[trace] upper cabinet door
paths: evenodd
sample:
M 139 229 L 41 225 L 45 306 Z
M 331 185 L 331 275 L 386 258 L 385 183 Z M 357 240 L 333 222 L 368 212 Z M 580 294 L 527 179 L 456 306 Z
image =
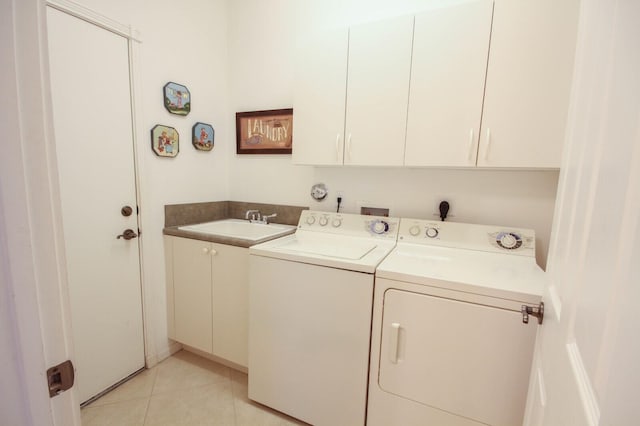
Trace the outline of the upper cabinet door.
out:
M 406 134 L 406 127 L 413 28 L 414 16 L 403 17 L 352 27 L 349 36 L 349 53 L 345 141 L 345 164 L 358 165 L 402 165 L 404 160 L 404 149 Z
M 345 104 L 347 74 L 348 30 L 346 28 L 305 40 L 298 49 L 295 78 L 294 95 L 294 141 L 292 149 L 292 160 L 294 164 L 332 165 L 343 164 Z
M 575 0 L 558 1 L 550 0 L 527 1 L 523 0 L 496 0 L 495 4 L 480 143 L 478 166 L 495 167 L 559 168 L 566 126 L 576 39 L 579 1 Z
M 489 0 L 482 0 L 430 11 L 416 16 L 415 23 L 405 158 L 405 166 L 475 166 L 490 37 L 493 2 Z

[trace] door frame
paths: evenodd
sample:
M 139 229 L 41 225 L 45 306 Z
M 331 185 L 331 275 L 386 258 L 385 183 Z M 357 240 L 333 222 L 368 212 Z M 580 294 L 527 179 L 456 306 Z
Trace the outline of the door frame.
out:
M 134 167 L 136 203 L 139 208 L 142 204 L 140 162 L 141 154 L 139 141 L 143 141 L 145 136 L 140 124 L 142 115 L 142 110 L 140 104 L 137 100 L 142 99 L 141 85 L 136 83 L 141 80 L 139 68 L 142 39 L 140 33 L 132 26 L 123 24 L 85 6 L 66 0 L 44 0 L 45 8 L 50 7 L 127 39 L 128 52 L 131 112 L 132 132 L 132 151 Z M 158 362 L 155 353 L 150 324 L 149 314 L 151 310 L 148 305 L 149 300 L 145 276 L 143 249 L 144 245 L 142 216 L 139 212 L 136 216 L 140 237 L 138 241 L 138 254 L 140 269 L 140 286 L 142 305 L 144 350 L 145 364 L 148 369 Z M 47 117 L 52 119 L 52 108 L 50 91 L 48 91 L 46 104 L 48 111 Z M 48 54 L 44 71 L 46 78 L 46 88 L 50 87 L 48 64 Z M 46 14 L 43 9 L 43 30 L 46 35 Z M 46 52 L 46 42 L 41 47 Z
M 0 165 L 0 253 L 3 257 L 0 272 L 0 293 L 8 308 L 6 315 L 8 322 L 0 324 L 3 333 L 15 342 L 6 352 L 10 356 L 7 367 L 13 370 L 18 381 L 1 382 L 0 388 L 15 397 L 9 413 L 33 425 L 81 425 L 80 402 L 75 387 L 53 398 L 49 397 L 46 381 L 46 369 L 68 359 L 75 360 L 71 329 L 65 251 L 62 231 L 61 204 L 54 143 L 53 120 L 48 64 L 46 7 L 51 6 L 121 35 L 129 40 L 130 77 L 132 94 L 133 152 L 136 169 L 136 199 L 141 205 L 139 161 L 141 150 L 136 141 L 145 139 L 139 120 L 141 109 L 135 101 L 142 98 L 140 89 L 135 82 L 140 81 L 136 64 L 139 60 L 140 38 L 136 31 L 68 1 L 14 0 L 0 4 L 5 26 L 0 44 L 3 54 L 1 77 L 9 94 L 0 105 L 3 124 L 7 124 Z M 141 284 L 145 355 L 147 367 L 157 363 L 154 347 L 149 325 L 143 259 L 140 254 Z M 138 215 L 138 226 L 143 228 Z

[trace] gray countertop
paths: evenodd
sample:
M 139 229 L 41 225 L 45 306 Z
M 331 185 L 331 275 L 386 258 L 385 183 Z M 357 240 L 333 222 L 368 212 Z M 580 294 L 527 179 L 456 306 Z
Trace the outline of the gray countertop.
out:
M 289 232 L 273 237 L 267 237 L 258 241 L 214 235 L 178 229 L 182 226 L 231 218 L 244 219 L 244 213 L 248 210 L 258 210 L 263 214 L 278 213 L 273 223 L 297 225 L 302 210 L 308 209 L 308 207 L 291 206 L 233 201 L 220 201 L 214 202 L 182 204 L 165 206 L 165 226 L 162 234 L 173 236 L 241 247 L 248 247 L 277 238 L 294 233 L 297 228 L 292 228 Z
M 249 247 L 270 240 L 295 233 L 296 229 L 295 227 L 285 233 L 274 236 L 267 237 L 259 240 L 249 240 L 238 238 L 220 236 L 197 232 L 179 229 L 178 225 L 171 227 L 166 227 L 162 230 L 164 235 L 168 235 L 205 241 L 222 244 L 248 248 Z

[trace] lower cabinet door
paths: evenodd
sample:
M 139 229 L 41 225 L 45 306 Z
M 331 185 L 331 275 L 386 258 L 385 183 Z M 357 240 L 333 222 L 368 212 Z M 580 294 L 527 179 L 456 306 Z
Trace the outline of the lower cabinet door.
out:
M 179 342 L 211 354 L 212 348 L 212 278 L 211 243 L 202 241 L 182 238 L 175 238 L 173 244 L 174 304 L 175 339 Z
M 385 292 L 380 357 L 379 386 L 386 392 L 477 422 L 496 426 L 522 424 L 537 325 L 536 320 L 524 325 L 519 312 L 403 291 L 391 289 Z
M 213 243 L 212 248 L 215 253 L 212 258 L 213 308 L 213 354 L 219 357 L 244 367 L 248 367 L 248 310 L 249 250 L 245 248 Z

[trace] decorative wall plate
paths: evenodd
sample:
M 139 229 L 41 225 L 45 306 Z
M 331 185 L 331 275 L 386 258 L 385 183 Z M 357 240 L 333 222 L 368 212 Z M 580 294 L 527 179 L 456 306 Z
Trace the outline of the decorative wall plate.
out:
M 189 114 L 191 107 L 190 93 L 187 87 L 173 82 L 169 82 L 163 87 L 164 99 L 164 106 L 170 113 L 185 116 Z
M 175 157 L 179 152 L 179 135 L 176 129 L 172 127 L 161 125 L 156 125 L 151 130 L 151 139 L 152 149 L 157 156 L 164 157 Z
M 194 147 L 198 150 L 207 151 L 211 151 L 214 146 L 214 131 L 213 127 L 209 124 L 198 122 L 193 125 L 192 131 L 192 142 Z

